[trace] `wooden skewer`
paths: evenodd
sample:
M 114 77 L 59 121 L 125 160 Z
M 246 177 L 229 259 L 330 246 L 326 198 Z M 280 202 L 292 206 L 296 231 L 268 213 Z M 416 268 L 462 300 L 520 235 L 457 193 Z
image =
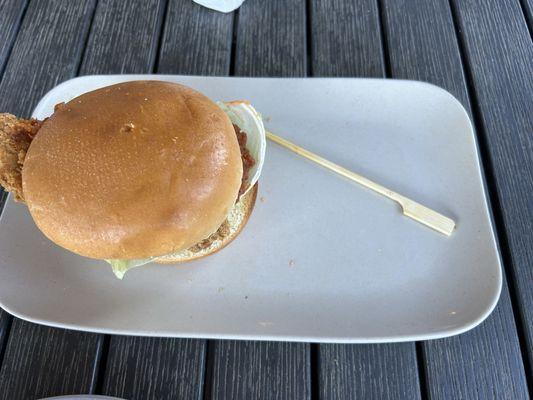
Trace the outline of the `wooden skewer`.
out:
M 374 191 L 399 203 L 402 209 L 403 214 L 431 228 L 448 236 L 452 233 L 455 227 L 455 222 L 451 219 L 437 212 L 414 201 L 362 176 L 323 158 L 316 154 L 302 148 L 293 143 L 270 132 L 266 132 L 267 138 L 276 143 L 340 175 L 358 183 Z

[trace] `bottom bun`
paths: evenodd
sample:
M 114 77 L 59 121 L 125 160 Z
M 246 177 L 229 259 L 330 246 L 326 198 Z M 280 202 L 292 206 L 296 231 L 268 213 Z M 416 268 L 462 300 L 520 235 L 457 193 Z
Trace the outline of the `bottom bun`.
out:
M 197 251 L 193 251 L 189 249 L 166 255 L 155 258 L 153 262 L 164 264 L 180 263 L 201 258 L 214 253 L 226 247 L 241 231 L 246 224 L 251 214 L 256 201 L 258 186 L 256 183 L 253 188 L 243 195 L 230 211 L 228 215 L 227 220 L 229 227 L 229 233 L 221 239 L 215 240 L 206 247 Z

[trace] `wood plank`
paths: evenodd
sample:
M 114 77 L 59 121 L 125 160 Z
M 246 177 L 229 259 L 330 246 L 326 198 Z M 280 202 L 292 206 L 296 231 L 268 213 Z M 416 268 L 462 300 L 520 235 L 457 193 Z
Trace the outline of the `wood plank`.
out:
M 0 85 L 0 110 L 28 116 L 40 97 L 59 82 L 69 78 L 75 74 L 88 30 L 90 18 L 94 7 L 94 1 L 87 1 L 72 3 L 58 1 L 33 2 L 29 5 L 13 48 Z M 60 330 L 34 325 L 14 318 L 0 373 L 0 399 L 33 398 L 75 392 L 90 391 L 96 355 L 100 341 L 96 335 Z M 1 313 L 1 326 L 5 328 L 10 322 L 6 313 Z M 6 336 L 5 330 L 0 336 Z
M 372 0 L 364 0 L 351 2 L 343 0 L 311 0 L 310 18 L 312 27 L 311 35 L 312 63 L 311 68 L 313 76 L 335 77 L 339 76 L 350 77 L 383 77 L 385 73 L 385 66 L 382 49 L 378 7 L 377 2 Z
M 415 399 L 420 398 L 420 391 L 418 385 L 418 376 L 416 370 L 416 355 L 411 344 L 348 345 L 320 345 L 320 378 L 319 387 L 320 399 Z
M 18 31 L 28 1 L 12 0 L 1 0 L 0 3 L 0 77 L 7 60 Z
M 204 341 L 185 339 L 168 339 L 135 337 L 113 336 L 110 345 L 103 388 L 103 394 L 134 400 L 155 399 L 199 399 L 202 391 L 205 351 L 205 347 L 199 344 Z
M 420 399 L 419 379 L 415 345 L 410 343 L 379 345 L 337 345 L 323 344 L 318 347 L 318 386 L 321 399 L 343 399 L 350 398 L 373 399 Z M 312 47 L 312 62 L 311 69 L 314 75 L 323 76 L 341 76 L 384 77 L 386 69 L 383 54 L 377 3 L 372 0 L 364 0 L 356 2 L 348 2 L 340 0 L 312 0 L 311 5 Z
M 518 1 L 468 1 L 459 0 L 454 3 L 459 28 L 465 48 L 466 58 L 479 107 L 480 121 L 483 127 L 484 141 L 488 150 L 496 192 L 497 202 L 500 206 L 501 214 L 497 214 L 498 220 L 506 230 L 503 237 L 504 255 L 518 307 L 519 324 L 523 331 L 529 367 L 528 376 L 533 377 L 533 259 L 533 83 L 533 44 Z
M 308 344 L 298 343 L 219 341 L 214 343 L 214 356 L 213 360 L 211 399 L 310 399 Z
M 140 338 L 124 336 L 111 336 L 109 340 L 109 348 L 100 369 L 96 393 L 129 399 L 164 398 L 198 398 L 203 386 L 203 374 L 206 342 L 201 340 Z M 166 4 L 164 0 L 125 2 L 118 0 L 103 0 L 98 3 L 81 70 L 82 74 L 149 73 L 153 71 Z
M 424 342 L 423 351 L 426 362 L 425 373 L 430 399 L 466 398 L 471 399 L 480 398 L 517 399 L 528 398 L 524 371 L 508 288 L 505 282 L 497 309 L 482 325 L 467 333 L 456 337 L 440 340 Z M 386 0 L 384 10 L 392 76 L 396 78 L 413 79 L 427 81 L 445 88 L 457 97 L 472 116 L 467 87 L 451 13 L 448 2 L 444 0 L 430 1 Z M 485 126 L 478 126 L 478 136 L 483 133 Z M 475 8 L 474 14 L 479 13 L 479 8 Z M 487 74 L 492 80 L 495 75 Z M 480 58 L 477 62 L 485 62 Z
M 253 398 L 276 399 L 309 399 L 311 395 L 310 380 L 310 344 L 264 342 L 212 341 L 210 345 L 209 367 L 207 371 L 205 398 L 220 399 L 249 399 Z M 284 1 L 267 1 L 247 0 L 240 9 L 237 17 L 235 57 L 233 61 L 235 75 L 247 76 L 304 76 L 306 71 L 305 24 L 305 2 L 296 0 Z
M 157 73 L 166 74 L 228 75 L 229 71 L 233 21 L 233 14 L 224 14 L 202 7 L 192 1 L 170 0 L 161 47 L 160 57 L 158 62 Z
M 235 66 L 235 76 L 306 76 L 306 13 L 304 0 L 277 0 L 273 1 L 247 0 L 239 10 L 236 41 Z
M 98 335 L 92 334 L 83 334 L 61 329 L 55 329 L 28 323 L 15 319 L 12 328 L 5 356 L 0 375 L 0 399 L 4 400 L 21 399 L 33 399 L 66 394 L 79 393 L 88 393 L 93 383 L 95 368 L 95 356 L 98 344 Z
M 84 57 L 80 71 L 80 75 L 93 74 L 111 74 L 148 73 L 152 71 L 155 63 L 158 47 L 158 41 L 166 5 L 166 0 L 140 1 L 103 0 L 98 3 Z

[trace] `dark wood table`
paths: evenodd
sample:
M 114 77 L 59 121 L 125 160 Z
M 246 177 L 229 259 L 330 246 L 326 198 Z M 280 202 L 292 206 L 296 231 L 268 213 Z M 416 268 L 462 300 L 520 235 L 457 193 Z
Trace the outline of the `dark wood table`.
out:
M 533 389 L 533 46 L 532 42 L 533 0 L 247 0 L 238 12 L 223 15 L 200 7 L 187 0 L 122 1 L 118 0 L 0 0 L 0 110 L 27 117 L 42 95 L 58 83 L 81 74 L 146 73 L 257 76 L 330 76 L 385 77 L 428 81 L 447 89 L 463 103 L 475 125 L 506 277 L 498 306 L 487 320 L 469 333 L 446 339 L 415 343 L 360 345 L 224 341 L 110 336 L 44 327 L 17 319 L 0 310 L 0 399 L 34 399 L 54 395 L 81 393 L 103 394 L 133 399 L 476 399 L 528 399 Z

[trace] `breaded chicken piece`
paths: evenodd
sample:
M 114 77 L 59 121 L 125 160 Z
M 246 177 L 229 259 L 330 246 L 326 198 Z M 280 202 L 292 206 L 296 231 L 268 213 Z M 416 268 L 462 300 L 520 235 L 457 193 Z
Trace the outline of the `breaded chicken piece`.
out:
M 22 188 L 22 168 L 27 151 L 32 141 L 43 122 L 33 119 L 27 120 L 18 118 L 11 114 L 5 113 L 0 113 L 0 184 L 8 191 L 13 193 L 15 200 L 24 202 L 24 198 Z

